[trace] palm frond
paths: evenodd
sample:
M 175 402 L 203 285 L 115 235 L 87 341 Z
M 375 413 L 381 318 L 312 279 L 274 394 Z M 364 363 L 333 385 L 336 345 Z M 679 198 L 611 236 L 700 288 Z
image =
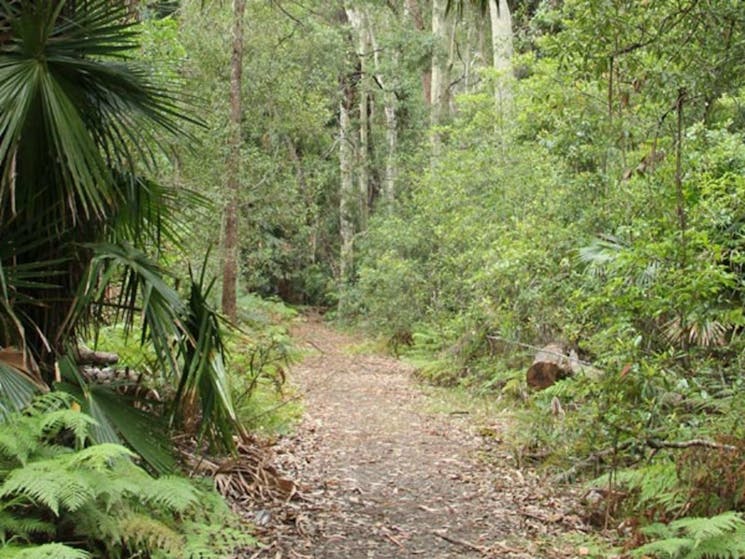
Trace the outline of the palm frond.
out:
M 225 368 L 225 354 L 219 314 L 209 305 L 208 296 L 215 281 L 205 286 L 204 266 L 200 277 L 196 278 L 190 268 L 190 291 L 187 319 L 183 322 L 186 336 L 182 340 L 182 353 L 184 360 L 184 369 L 178 385 L 176 400 L 177 404 L 176 415 L 183 415 L 189 404 L 198 398 L 201 415 L 201 433 L 210 437 L 213 442 L 219 441 L 224 448 L 232 450 L 234 447 L 233 434 L 243 434 L 243 429 L 235 411 L 232 399 L 228 374 Z
M 73 9 L 62 9 L 66 2 L 24 0 L 7 4 L 5 14 L 12 36 L 0 49 L 0 245 L 0 262 L 5 270 L 4 292 L 0 300 L 0 336 L 24 337 L 48 370 L 63 342 L 76 334 L 76 318 L 86 320 L 85 314 L 71 312 L 75 290 L 92 255 L 85 243 L 128 238 L 137 246 L 159 246 L 162 237 L 175 240 L 174 228 L 169 227 L 168 203 L 173 203 L 173 193 L 137 176 L 142 163 L 154 167 L 157 156 L 175 136 L 184 136 L 184 100 L 174 84 L 162 84 L 145 68 L 130 61 L 137 44 L 136 28 L 127 21 L 125 4 L 100 0 L 77 3 Z
M 82 405 L 83 417 L 90 415 L 96 423 L 90 427 L 90 433 L 94 442 L 119 444 L 124 442 L 137 452 L 153 471 L 163 474 L 175 471 L 177 463 L 172 453 L 170 442 L 164 422 L 158 417 L 135 408 L 130 400 L 115 392 L 109 386 L 90 384 L 77 372 L 77 366 L 66 356 L 60 362 L 60 370 L 65 382 L 58 384 L 57 388 L 73 395 Z
M 11 413 L 22 410 L 30 403 L 34 396 L 48 389 L 45 385 L 27 374 L 14 367 L 3 362 L 0 355 L 0 423 Z

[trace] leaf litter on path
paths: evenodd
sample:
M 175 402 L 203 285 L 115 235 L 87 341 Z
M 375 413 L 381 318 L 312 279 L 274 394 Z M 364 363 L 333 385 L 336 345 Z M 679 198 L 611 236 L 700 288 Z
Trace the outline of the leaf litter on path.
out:
M 293 435 L 280 438 L 274 446 L 271 473 L 291 488 L 288 492 L 275 491 L 275 499 L 244 499 L 240 505 L 246 517 L 254 522 L 265 547 L 249 557 L 279 559 L 458 558 L 557 559 L 583 556 L 585 550 L 570 545 L 559 536 L 587 530 L 577 513 L 577 496 L 548 485 L 532 472 L 518 470 L 509 452 L 498 447 L 500 425 L 491 425 L 487 437 L 467 414 L 426 413 L 427 397 L 414 380 L 413 369 L 393 358 L 379 355 L 354 355 L 345 351 L 355 340 L 326 326 L 317 319 L 307 317 L 293 327 L 294 338 L 314 351 L 290 371 L 290 380 L 298 385 L 305 396 L 306 414 Z M 489 463 L 479 457 L 488 451 Z

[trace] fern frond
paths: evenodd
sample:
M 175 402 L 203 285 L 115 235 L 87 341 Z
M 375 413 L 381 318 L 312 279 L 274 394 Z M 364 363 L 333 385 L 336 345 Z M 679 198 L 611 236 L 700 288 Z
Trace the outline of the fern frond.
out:
M 745 532 L 741 532 L 730 533 L 723 537 L 717 537 L 706 540 L 699 545 L 696 545 L 693 550 L 689 553 L 686 559 L 707 559 L 711 558 L 720 559 L 739 559 L 745 556 Z
M 258 543 L 255 537 L 251 535 L 245 527 L 219 523 L 187 523 L 184 527 L 186 535 L 186 542 L 181 555 L 173 559 L 229 559 L 236 556 L 236 550 L 257 547 Z
M 659 538 L 669 538 L 674 536 L 675 534 L 668 524 L 656 522 L 647 526 L 642 529 L 642 532 L 647 536 Z
M 87 415 L 76 412 L 69 408 L 70 397 L 58 397 L 54 392 L 37 397 L 23 413 L 17 413 L 6 417 L 6 421 L 0 422 L 0 454 L 18 462 L 24 465 L 33 454 L 49 454 L 50 446 L 47 441 L 57 435 L 64 429 L 68 429 L 74 433 L 80 447 L 87 438 L 89 429 L 96 422 Z
M 731 511 L 712 517 L 690 517 L 675 521 L 664 527 L 658 524 L 652 525 L 642 530 L 647 535 L 659 536 L 663 538 L 633 550 L 633 557 L 643 557 L 651 555 L 676 559 L 738 559 L 745 555 L 745 520 L 736 512 Z
M 632 551 L 632 557 L 644 557 L 655 556 L 661 558 L 668 558 L 672 559 L 685 557 L 685 553 L 689 552 L 695 543 L 689 538 L 682 538 L 675 537 L 668 538 L 647 544 Z
M 146 486 L 142 488 L 142 492 L 147 502 L 163 507 L 175 513 L 182 513 L 198 503 L 199 497 L 199 493 L 195 488 L 188 480 L 174 476 L 166 476 L 158 479 L 150 478 Z
M 0 540 L 6 541 L 9 535 L 13 535 L 27 541 L 31 535 L 38 534 L 51 535 L 55 533 L 55 527 L 52 523 L 44 521 L 38 518 L 19 516 L 6 510 L 0 510 Z
M 70 456 L 69 462 L 70 468 L 87 468 L 96 471 L 106 471 L 111 470 L 114 464 L 124 459 L 130 459 L 135 457 L 135 454 L 124 446 L 112 443 L 100 443 L 81 450 Z
M 142 514 L 132 513 L 118 520 L 121 539 L 131 548 L 147 552 L 155 550 L 160 550 L 170 553 L 182 551 L 185 541 L 184 537 L 166 524 L 150 516 Z
M 91 555 L 85 551 L 57 543 L 35 546 L 28 546 L 24 547 L 18 546 L 7 546 L 0 549 L 0 559 L 90 559 Z
M 103 508 L 103 513 L 109 513 L 112 508 L 121 506 L 121 502 L 131 498 L 140 499 L 142 494 L 145 490 L 145 486 L 149 478 L 147 474 L 132 463 L 116 465 L 110 472 L 98 472 L 102 481 L 96 485 L 98 492 L 97 499 L 99 503 Z
M 13 462 L 21 465 L 26 463 L 29 457 L 38 446 L 38 442 L 35 436 L 35 431 L 30 427 L 27 418 L 23 418 L 27 420 L 12 421 L 0 424 L 0 456 L 10 459 Z
M 661 507 L 668 512 L 678 511 L 686 503 L 686 495 L 681 486 L 676 465 L 673 461 L 660 461 L 643 467 L 632 469 L 620 470 L 613 475 L 613 479 L 616 485 L 623 487 L 636 494 L 639 504 L 646 506 Z M 605 474 L 590 483 L 595 487 L 607 485 L 611 474 Z
M 24 411 L 26 415 L 34 417 L 40 417 L 46 414 L 59 410 L 66 409 L 70 409 L 73 399 L 69 394 L 58 391 L 53 391 L 37 396 Z
M 720 536 L 726 533 L 730 533 L 740 530 L 745 530 L 745 520 L 737 513 L 733 511 L 729 511 L 713 517 L 693 517 L 683 518 L 670 523 L 670 528 L 674 530 L 679 530 L 688 535 L 696 540 L 704 540 Z
M 90 416 L 75 411 L 71 409 L 60 409 L 43 415 L 40 424 L 41 434 L 49 436 L 54 436 L 64 429 L 69 429 L 74 434 L 79 446 L 82 446 L 89 436 L 90 428 L 96 423 Z
M 31 463 L 22 468 L 13 470 L 0 488 L 0 497 L 7 497 L 13 495 L 24 496 L 33 502 L 42 504 L 51 510 L 55 515 L 59 516 L 61 505 L 70 510 L 75 510 L 79 508 L 87 501 L 95 497 L 96 491 L 90 479 L 86 477 L 86 471 L 65 469 L 64 456 L 55 458 Z

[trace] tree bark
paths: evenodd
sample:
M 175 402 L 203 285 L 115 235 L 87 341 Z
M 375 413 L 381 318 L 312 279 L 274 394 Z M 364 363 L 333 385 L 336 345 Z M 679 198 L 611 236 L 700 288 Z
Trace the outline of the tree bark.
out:
M 434 129 L 441 124 L 446 99 L 447 83 L 447 55 L 446 46 L 448 37 L 446 15 L 446 0 L 432 0 L 432 33 L 434 40 L 431 68 L 431 110 L 430 115 L 432 154 L 434 159 L 438 155 L 441 141 L 440 134 Z
M 410 15 L 416 29 L 421 32 L 426 31 L 426 28 L 423 16 L 417 0 L 405 0 L 405 9 Z M 421 74 L 422 90 L 425 103 L 429 106 L 432 102 L 432 95 L 431 90 L 432 78 L 431 67 L 423 69 Z
M 307 181 L 301 157 L 297 147 L 294 141 L 289 136 L 286 140 L 289 154 L 294 166 L 297 180 L 302 193 L 305 205 L 305 223 L 309 230 L 308 246 L 310 263 L 315 264 L 317 260 L 317 253 L 319 221 L 318 214 L 317 205 L 315 201 L 314 193 Z
M 350 114 L 353 101 L 352 87 L 345 83 L 345 94 L 340 104 L 340 116 L 339 155 L 341 182 L 340 187 L 340 233 L 341 239 L 340 262 L 340 281 L 343 285 L 350 279 L 353 261 L 354 217 L 355 193 L 353 177 L 353 163 L 354 147 L 353 132 Z
M 370 190 L 370 168 L 369 157 L 370 145 L 369 140 L 370 122 L 369 113 L 371 100 L 369 92 L 369 63 L 368 58 L 370 54 L 369 24 L 368 17 L 364 9 L 356 10 L 346 9 L 347 17 L 357 33 L 357 55 L 359 62 L 359 78 L 357 82 L 359 138 L 357 148 L 357 175 L 359 203 L 359 231 L 366 231 L 369 214 Z
M 512 20 L 507 0 L 489 0 L 489 8 L 491 27 L 493 67 L 498 73 L 497 83 L 495 87 L 495 96 L 500 115 L 505 112 L 505 104 L 509 99 L 509 88 L 508 84 L 513 52 L 513 43 Z
M 229 150 L 227 165 L 227 186 L 224 212 L 222 312 L 231 320 L 235 320 L 237 315 L 236 301 L 237 297 L 237 283 L 238 211 L 240 188 L 241 162 L 242 84 L 243 48 L 243 23 L 245 14 L 246 0 L 234 0 L 233 6 L 234 12 L 230 91 L 230 121 Z
M 374 70 L 377 81 L 383 91 L 383 101 L 386 126 L 386 158 L 383 183 L 383 199 L 388 209 L 391 208 L 396 196 L 397 163 L 396 165 L 398 142 L 397 99 L 396 94 L 396 82 L 394 77 L 389 78 L 384 73 L 380 59 L 381 50 L 378 44 L 373 26 L 370 24 L 368 30 L 373 53 Z M 397 68 L 398 52 L 393 50 L 393 66 Z

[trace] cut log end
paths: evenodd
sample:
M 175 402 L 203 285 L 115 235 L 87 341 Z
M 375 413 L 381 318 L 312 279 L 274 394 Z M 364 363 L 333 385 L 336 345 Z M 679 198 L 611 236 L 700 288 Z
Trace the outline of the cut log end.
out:
M 528 370 L 526 376 L 526 380 L 529 387 L 534 389 L 541 390 L 547 388 L 556 382 L 571 375 L 573 372 L 572 359 L 565 352 L 564 347 L 558 344 L 550 344 L 541 349 L 537 354 L 532 365 Z

